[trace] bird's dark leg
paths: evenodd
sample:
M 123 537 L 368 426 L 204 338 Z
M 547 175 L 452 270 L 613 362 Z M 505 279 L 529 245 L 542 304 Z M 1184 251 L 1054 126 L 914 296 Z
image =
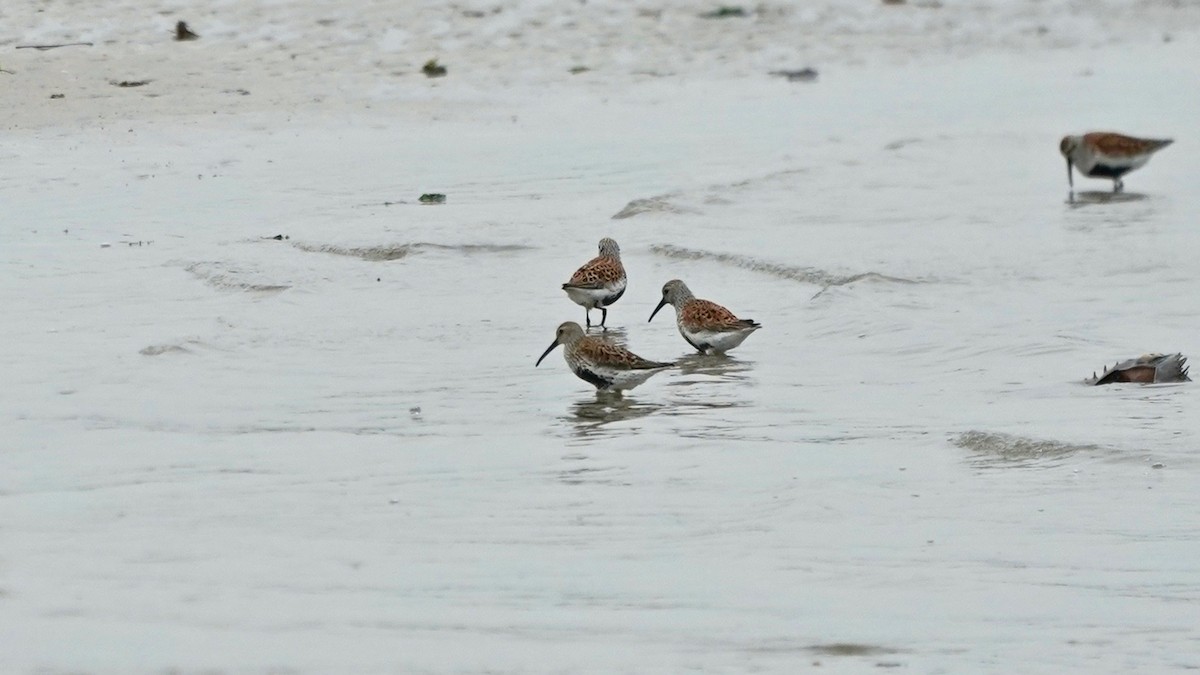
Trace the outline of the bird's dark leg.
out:
M 607 313 L 607 308 L 601 308 L 602 314 L 602 318 L 599 326 L 606 329 L 605 325 Z
M 1122 191 L 1124 186 L 1122 181 L 1118 178 L 1114 180 L 1114 193 L 1118 193 Z
M 585 308 L 585 320 L 586 328 L 591 328 L 590 319 L 590 308 Z

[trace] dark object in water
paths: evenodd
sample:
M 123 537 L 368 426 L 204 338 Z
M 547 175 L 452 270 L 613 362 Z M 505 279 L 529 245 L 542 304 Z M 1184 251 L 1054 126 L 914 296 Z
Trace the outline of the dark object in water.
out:
M 175 27 L 175 41 L 187 41 L 199 39 L 200 36 L 190 30 L 185 21 L 179 20 Z
M 722 6 L 712 11 L 700 14 L 700 18 L 713 19 L 739 17 L 739 18 L 748 16 L 748 12 L 743 8 L 739 6 Z
M 1180 353 L 1166 355 L 1155 353 L 1151 353 L 1116 363 L 1111 367 L 1106 369 L 1098 376 L 1094 373 L 1085 383 L 1091 385 L 1099 385 L 1123 382 L 1130 382 L 1147 384 L 1190 381 L 1188 374 L 1187 359 Z
M 767 74 L 784 77 L 789 81 L 811 82 L 816 80 L 818 76 L 818 72 L 813 68 L 808 67 L 798 70 L 783 70 L 771 71 Z
M 428 78 L 433 78 L 445 76 L 448 72 L 446 67 L 439 64 L 436 59 L 430 59 L 423 66 L 422 71 Z
M 446 202 L 446 195 L 441 193 L 424 193 L 419 198 L 419 202 L 423 204 L 442 204 Z
M 65 94 L 60 93 L 50 94 L 50 99 L 61 99 L 65 98 Z
M 151 80 L 124 80 L 120 81 L 111 81 L 110 84 L 119 87 L 126 88 L 143 86 L 150 83 Z

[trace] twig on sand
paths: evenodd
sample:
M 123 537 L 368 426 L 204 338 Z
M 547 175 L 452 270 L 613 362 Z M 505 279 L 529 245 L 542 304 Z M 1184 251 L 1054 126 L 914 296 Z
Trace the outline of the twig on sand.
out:
M 18 49 L 36 49 L 40 51 L 63 47 L 78 46 L 93 46 L 93 42 L 75 42 L 71 43 L 56 44 L 40 45 L 19 45 L 14 48 Z

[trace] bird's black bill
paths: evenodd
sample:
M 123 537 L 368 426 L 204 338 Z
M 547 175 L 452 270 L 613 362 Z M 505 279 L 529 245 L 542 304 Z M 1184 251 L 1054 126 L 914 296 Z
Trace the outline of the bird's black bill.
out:
M 557 347 L 559 343 L 556 339 L 544 352 L 534 365 L 537 367 L 547 355 Z
M 660 310 L 667 304 L 667 300 L 664 298 L 657 306 L 650 316 L 647 322 L 650 322 L 658 312 Z

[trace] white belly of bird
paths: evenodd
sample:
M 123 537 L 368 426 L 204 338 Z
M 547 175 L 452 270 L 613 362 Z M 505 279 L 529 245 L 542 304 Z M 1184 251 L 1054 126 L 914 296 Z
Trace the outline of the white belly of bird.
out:
M 689 330 L 681 326 L 680 329 L 684 336 L 693 343 L 699 345 L 708 345 L 705 353 L 723 353 L 740 345 L 756 328 L 750 327 L 727 331 L 697 330 Z
M 652 376 L 663 369 L 659 368 L 657 369 L 629 370 L 609 370 L 601 374 L 607 379 L 612 379 L 614 383 L 607 388 L 614 390 L 629 390 L 643 383 Z
M 607 298 L 623 290 L 624 284 L 611 284 L 598 289 L 590 289 L 571 287 L 564 289 L 570 299 L 577 304 L 589 309 L 600 308 L 607 307 L 602 302 Z
M 1098 161 L 1108 166 L 1127 167 L 1131 171 L 1139 168 L 1145 165 L 1150 157 L 1149 153 L 1135 156 L 1119 158 L 1110 158 L 1104 157 Z

